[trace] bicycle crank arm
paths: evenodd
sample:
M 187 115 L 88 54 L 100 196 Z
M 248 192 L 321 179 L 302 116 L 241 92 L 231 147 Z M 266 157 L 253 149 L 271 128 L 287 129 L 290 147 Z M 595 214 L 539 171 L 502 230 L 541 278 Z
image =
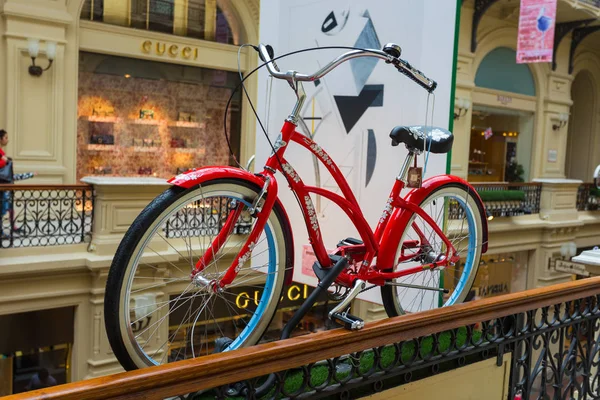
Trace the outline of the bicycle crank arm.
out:
M 450 293 L 448 289 L 441 288 L 437 288 L 425 286 L 410 284 L 399 283 L 393 282 L 386 282 L 385 285 L 392 286 L 397 286 L 410 288 L 417 289 L 427 290 L 441 292 L 445 294 L 446 294 Z

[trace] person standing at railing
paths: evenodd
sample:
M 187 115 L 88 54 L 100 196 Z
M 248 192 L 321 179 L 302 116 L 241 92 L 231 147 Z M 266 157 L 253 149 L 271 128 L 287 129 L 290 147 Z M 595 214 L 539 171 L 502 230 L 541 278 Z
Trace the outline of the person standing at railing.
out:
M 0 210 L 2 218 L 0 221 L 4 219 L 5 215 L 8 211 L 10 224 L 13 233 L 21 233 L 21 229 L 14 225 L 14 210 L 12 206 L 12 191 L 0 191 L 0 201 L 1 205 Z M 5 129 L 0 129 L 0 169 L 5 167 L 12 161 L 6 154 L 4 150 L 5 147 L 8 143 L 8 134 Z M 20 180 L 29 179 L 37 175 L 37 172 L 32 172 L 17 174 L 12 173 L 12 164 L 10 167 L 10 183 Z M 3 232 L 2 233 L 2 239 L 7 239 L 10 237 Z

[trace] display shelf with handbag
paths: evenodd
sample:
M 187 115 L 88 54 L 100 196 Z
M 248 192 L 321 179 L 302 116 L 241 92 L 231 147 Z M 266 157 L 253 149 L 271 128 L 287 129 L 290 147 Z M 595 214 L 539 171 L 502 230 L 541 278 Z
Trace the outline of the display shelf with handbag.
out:
M 170 147 L 173 148 L 186 148 L 186 144 L 185 139 L 181 138 L 172 138 L 170 141 Z
M 153 173 L 153 171 L 151 167 L 140 167 L 138 170 L 138 174 L 141 175 L 152 175 Z
M 110 134 L 92 134 L 90 138 L 90 144 L 99 144 L 110 145 L 114 145 L 114 135 Z

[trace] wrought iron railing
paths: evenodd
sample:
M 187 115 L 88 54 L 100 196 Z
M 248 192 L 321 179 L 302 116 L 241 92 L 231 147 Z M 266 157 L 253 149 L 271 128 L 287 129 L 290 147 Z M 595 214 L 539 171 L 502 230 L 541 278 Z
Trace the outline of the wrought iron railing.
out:
M 263 398 L 319 399 L 327 397 L 354 398 L 394 387 L 487 358 L 495 358 L 498 365 L 504 363 L 505 355 L 511 354 L 508 398 L 512 400 L 519 392 L 522 399 L 580 399 L 600 397 L 600 331 L 600 277 L 596 277 L 388 319 L 368 324 L 362 330 L 354 332 L 338 329 L 215 355 L 196 360 L 192 359 L 137 371 L 129 372 L 13 396 L 6 400 L 43 398 L 48 399 L 100 399 L 132 397 L 194 399 L 255 398 L 255 390 L 269 373 L 276 373 L 275 384 Z M 447 390 L 462 390 L 459 382 Z M 504 388 L 498 387 L 498 398 Z
M 525 183 L 480 184 L 475 183 L 473 185 L 482 198 L 489 213 L 495 217 L 512 216 L 516 216 L 539 213 L 542 185 L 541 183 L 533 182 L 527 182 Z
M 163 229 L 165 236 L 169 238 L 190 237 L 216 236 L 226 222 L 230 212 L 239 205 L 238 201 L 229 197 L 223 196 L 215 196 L 206 199 L 193 202 L 176 213 L 168 220 Z M 251 230 L 253 219 L 248 211 L 248 207 L 244 204 L 244 210 L 240 215 L 233 229 L 233 234 L 248 234 Z
M 2 236 L 0 242 L 0 248 L 42 246 L 48 246 L 80 243 L 90 240 L 92 229 L 94 196 L 92 187 L 87 185 L 0 185 L 0 202 L 2 209 Z
M 595 6 L 600 8 L 600 0 L 578 0 L 579 2 L 584 3 Z
M 596 188 L 593 183 L 585 183 L 579 186 L 577 194 L 577 211 L 593 211 L 600 210 L 600 190 Z
M 479 194 L 483 201 L 488 214 L 494 217 L 498 217 L 519 216 L 539 213 L 542 187 L 542 183 L 532 182 L 525 183 L 472 183 L 473 186 Z M 449 219 L 461 219 L 463 216 L 462 209 L 457 201 L 450 204 L 449 215 Z

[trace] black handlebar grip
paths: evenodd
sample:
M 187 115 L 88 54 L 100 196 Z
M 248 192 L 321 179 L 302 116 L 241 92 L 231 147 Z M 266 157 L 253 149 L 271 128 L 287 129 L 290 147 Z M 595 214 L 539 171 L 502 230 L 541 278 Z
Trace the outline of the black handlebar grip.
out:
M 437 87 L 437 82 L 430 80 L 432 83 L 429 85 L 421 81 L 410 73 L 412 71 L 425 77 L 423 73 L 416 69 L 412 67 L 409 63 L 404 61 L 402 64 L 397 66 L 397 69 L 402 73 L 408 77 L 426 90 L 431 94 Z

